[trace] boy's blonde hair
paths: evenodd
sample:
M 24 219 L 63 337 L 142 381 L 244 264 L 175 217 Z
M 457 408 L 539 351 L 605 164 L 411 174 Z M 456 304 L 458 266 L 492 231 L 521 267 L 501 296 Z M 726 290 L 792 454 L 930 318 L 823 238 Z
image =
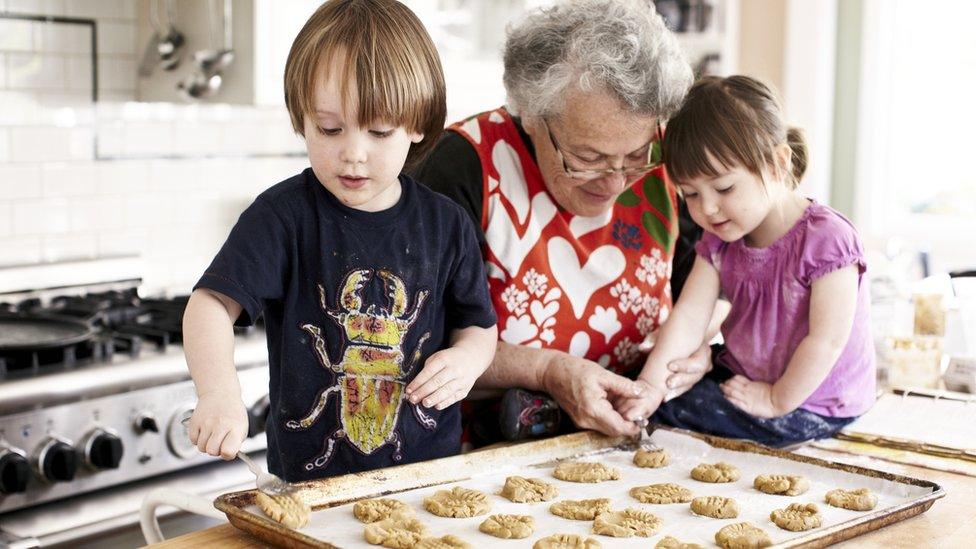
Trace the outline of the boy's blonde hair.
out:
M 304 117 L 314 115 L 314 89 L 316 78 L 327 64 L 334 59 L 341 74 L 338 81 L 344 109 L 353 78 L 358 86 L 358 124 L 362 127 L 381 121 L 424 135 L 423 141 L 411 145 L 407 160 L 408 165 L 422 158 L 431 147 L 444 127 L 446 115 L 446 92 L 441 64 L 434 44 L 420 21 L 410 9 L 395 0 L 329 0 L 319 7 L 299 32 L 288 55 L 284 77 L 285 102 L 295 131 L 304 137 Z
M 759 176 L 769 169 L 781 177 L 790 188 L 797 188 L 807 165 L 807 149 L 801 130 L 787 126 L 783 119 L 780 105 L 771 89 L 759 80 L 745 76 L 737 75 L 723 78 L 714 76 L 704 77 L 692 86 L 681 108 L 668 122 L 662 145 L 663 159 L 669 176 L 676 183 L 705 175 L 713 177 L 719 174 L 711 159 L 728 169 L 738 165 Z M 787 143 L 791 150 L 790 172 L 783 173 L 774 150 L 783 143 Z

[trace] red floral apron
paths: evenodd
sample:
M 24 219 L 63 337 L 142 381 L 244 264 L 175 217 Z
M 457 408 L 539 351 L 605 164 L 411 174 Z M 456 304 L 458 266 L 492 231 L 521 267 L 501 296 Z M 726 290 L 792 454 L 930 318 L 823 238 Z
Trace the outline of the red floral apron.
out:
M 484 176 L 482 228 L 488 241 L 485 256 L 491 294 L 498 319 L 500 339 L 512 344 L 558 349 L 596 362 L 617 372 L 626 372 L 639 364 L 638 343 L 666 319 L 672 306 L 669 282 L 673 247 L 678 230 L 676 192 L 659 167 L 622 194 L 607 215 L 592 218 L 575 216 L 559 208 L 547 190 L 537 164 L 524 143 L 513 120 L 504 109 L 496 109 L 455 124 L 450 129 L 465 137 L 477 149 Z

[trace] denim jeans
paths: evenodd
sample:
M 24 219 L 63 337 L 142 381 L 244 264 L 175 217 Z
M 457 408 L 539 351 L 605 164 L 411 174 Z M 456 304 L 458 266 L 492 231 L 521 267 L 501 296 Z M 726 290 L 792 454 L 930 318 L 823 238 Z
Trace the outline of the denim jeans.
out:
M 711 372 L 685 393 L 661 405 L 651 419 L 659 423 L 706 434 L 730 438 L 751 440 L 770 447 L 782 447 L 810 440 L 830 437 L 857 418 L 844 418 L 826 417 L 800 408 L 777 418 L 757 418 L 737 407 L 726 398 L 720 388 L 720 383 L 731 377 L 732 373 L 717 363 Z

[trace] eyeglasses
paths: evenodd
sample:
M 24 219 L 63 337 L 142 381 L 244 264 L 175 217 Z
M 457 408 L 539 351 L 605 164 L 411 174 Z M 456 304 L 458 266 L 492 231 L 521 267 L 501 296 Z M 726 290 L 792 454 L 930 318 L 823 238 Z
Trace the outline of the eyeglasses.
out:
M 662 128 L 660 122 L 657 126 L 654 141 L 648 145 L 647 157 L 644 164 L 637 166 L 624 166 L 620 168 L 578 169 L 571 168 L 567 163 L 565 158 L 547 122 L 543 117 L 542 121 L 547 131 L 551 143 L 562 165 L 564 173 L 571 178 L 583 180 L 592 180 L 618 173 L 622 174 L 629 182 L 662 165 L 660 150 L 660 146 L 662 134 Z

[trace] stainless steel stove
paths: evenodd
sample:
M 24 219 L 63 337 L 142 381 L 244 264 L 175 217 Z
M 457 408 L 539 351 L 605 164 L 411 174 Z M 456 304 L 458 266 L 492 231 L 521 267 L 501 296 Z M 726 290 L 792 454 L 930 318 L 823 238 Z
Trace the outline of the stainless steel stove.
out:
M 0 294 L 0 547 L 70 543 L 73 538 L 64 532 L 65 526 L 88 535 L 98 532 L 97 522 L 117 528 L 120 514 L 129 515 L 130 524 L 137 522 L 140 484 L 157 486 L 164 477 L 178 483 L 180 475 L 218 461 L 192 447 L 181 421 L 190 414 L 196 399 L 183 357 L 181 319 L 187 298 L 145 299 L 138 296 L 134 279 L 98 285 Z M 264 332 L 258 329 L 237 333 L 235 358 L 251 423 L 244 451 L 253 452 L 265 449 L 264 422 L 267 416 L 268 361 Z M 132 491 L 125 505 L 104 506 L 99 514 L 99 497 L 117 501 L 120 489 Z M 243 480 L 236 466 L 225 484 L 234 486 Z M 89 518 L 65 516 L 65 509 L 88 513 Z M 221 487 L 209 482 L 203 489 L 219 491 Z

